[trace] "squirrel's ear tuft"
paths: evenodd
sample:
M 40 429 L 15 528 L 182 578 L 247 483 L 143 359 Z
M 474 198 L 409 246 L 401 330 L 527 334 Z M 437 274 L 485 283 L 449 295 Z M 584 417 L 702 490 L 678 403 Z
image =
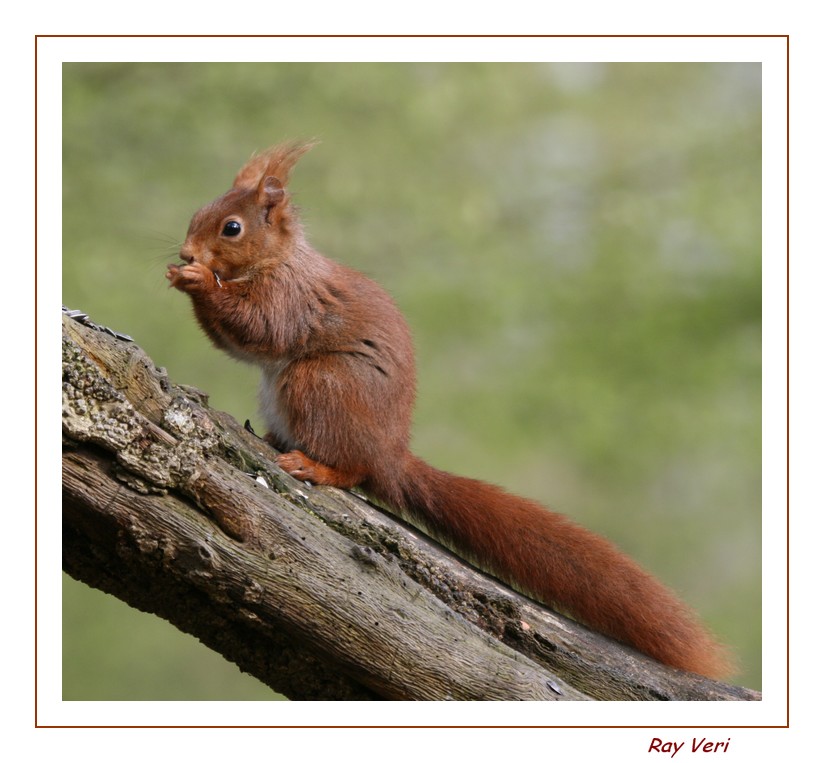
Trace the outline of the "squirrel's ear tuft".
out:
M 302 155 L 316 145 L 317 141 L 305 141 L 280 144 L 252 157 L 236 176 L 233 187 L 238 189 L 251 190 L 261 187 L 263 180 L 268 177 L 279 178 L 282 183 L 281 188 L 287 183 L 292 169 Z

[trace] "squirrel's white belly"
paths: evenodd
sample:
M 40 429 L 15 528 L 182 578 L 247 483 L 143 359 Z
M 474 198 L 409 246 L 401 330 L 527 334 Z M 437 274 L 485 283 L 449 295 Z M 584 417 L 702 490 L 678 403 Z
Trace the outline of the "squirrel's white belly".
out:
M 288 420 L 278 395 L 279 377 L 289 363 L 289 360 L 285 359 L 264 366 L 259 391 L 260 411 L 268 430 L 286 450 L 296 449 L 297 444 L 290 430 Z

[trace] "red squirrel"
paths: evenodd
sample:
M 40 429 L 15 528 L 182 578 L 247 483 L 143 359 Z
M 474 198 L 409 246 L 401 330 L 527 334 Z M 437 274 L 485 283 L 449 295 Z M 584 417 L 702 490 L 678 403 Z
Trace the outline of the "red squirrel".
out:
M 442 539 L 498 577 L 593 628 L 668 665 L 717 678 L 729 673 L 727 655 L 691 612 L 674 594 L 609 542 L 535 502 L 511 495 L 492 485 L 440 471 L 409 452 L 409 435 L 415 392 L 415 366 L 410 333 L 404 318 L 385 290 L 367 277 L 321 255 L 308 243 L 286 185 L 294 165 L 313 143 L 280 144 L 253 158 L 239 171 L 230 190 L 194 214 L 180 256 L 184 264 L 170 264 L 166 274 L 171 286 L 189 295 L 198 321 L 217 348 L 261 368 L 260 404 L 268 432 L 264 438 L 281 453 L 275 458 L 280 467 L 300 480 L 347 489 L 357 486 Z

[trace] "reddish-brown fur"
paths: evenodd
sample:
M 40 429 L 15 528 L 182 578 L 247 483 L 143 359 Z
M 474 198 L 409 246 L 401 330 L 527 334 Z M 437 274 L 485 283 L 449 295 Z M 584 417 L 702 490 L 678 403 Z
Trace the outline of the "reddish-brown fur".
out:
M 285 186 L 293 165 L 312 144 L 287 144 L 252 158 L 240 171 L 231 190 L 195 214 L 180 254 L 186 265 L 170 265 L 167 274 L 172 286 L 190 295 L 200 324 L 218 347 L 263 369 L 261 400 L 269 431 L 266 439 L 285 452 L 276 459 L 282 468 L 299 479 L 345 488 L 360 485 L 380 500 L 419 522 L 494 574 L 604 633 L 670 665 L 719 678 L 729 670 L 725 654 L 690 611 L 670 591 L 605 540 L 534 502 L 510 495 L 492 485 L 441 472 L 409 453 L 408 444 L 415 385 L 413 346 L 405 320 L 383 289 L 362 275 L 323 257 L 308 245 Z

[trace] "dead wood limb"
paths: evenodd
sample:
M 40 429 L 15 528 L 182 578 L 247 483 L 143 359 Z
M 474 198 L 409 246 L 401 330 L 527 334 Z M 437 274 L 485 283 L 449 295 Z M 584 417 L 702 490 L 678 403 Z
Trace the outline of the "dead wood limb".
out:
M 63 566 L 70 575 L 172 622 L 268 685 L 294 699 L 585 700 L 589 699 L 758 700 L 760 694 L 666 668 L 533 602 L 469 566 L 409 526 L 351 493 L 300 484 L 273 465 L 270 447 L 225 414 L 209 409 L 199 392 L 174 385 L 139 347 L 116 334 L 63 315 Z

